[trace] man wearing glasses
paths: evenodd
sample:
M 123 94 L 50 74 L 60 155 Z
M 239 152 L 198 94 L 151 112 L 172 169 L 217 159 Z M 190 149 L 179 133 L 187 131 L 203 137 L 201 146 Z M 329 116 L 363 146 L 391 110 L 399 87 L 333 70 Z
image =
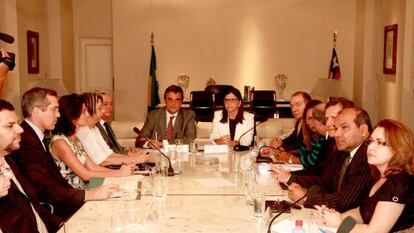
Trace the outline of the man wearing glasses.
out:
M 165 107 L 154 110 L 148 113 L 145 124 L 142 129 L 142 134 L 146 137 L 150 139 L 151 143 L 147 143 L 143 136 L 138 136 L 135 143 L 136 147 L 153 147 L 152 145 L 160 148 L 162 140 L 167 140 L 173 144 L 175 139 L 183 139 L 183 143 L 187 144 L 195 139 L 196 135 L 195 114 L 193 111 L 181 108 L 183 100 L 183 91 L 180 86 L 172 85 L 166 89 L 164 93 Z

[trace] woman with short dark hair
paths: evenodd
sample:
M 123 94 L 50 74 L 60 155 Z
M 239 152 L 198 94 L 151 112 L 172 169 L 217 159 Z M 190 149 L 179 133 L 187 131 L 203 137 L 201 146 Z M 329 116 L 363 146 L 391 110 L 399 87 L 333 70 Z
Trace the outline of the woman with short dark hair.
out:
M 233 146 L 238 144 L 246 146 L 250 146 L 253 139 L 253 130 L 249 131 L 248 130 L 254 127 L 254 115 L 250 113 L 243 111 L 242 101 L 242 97 L 240 92 L 237 88 L 232 88 L 225 94 L 224 101 L 224 106 L 223 110 L 216 111 L 214 115 L 212 131 L 210 135 L 210 140 L 217 144 L 225 144 Z M 244 136 L 240 139 L 240 137 L 244 132 L 247 132 Z M 240 142 L 238 142 L 239 138 Z

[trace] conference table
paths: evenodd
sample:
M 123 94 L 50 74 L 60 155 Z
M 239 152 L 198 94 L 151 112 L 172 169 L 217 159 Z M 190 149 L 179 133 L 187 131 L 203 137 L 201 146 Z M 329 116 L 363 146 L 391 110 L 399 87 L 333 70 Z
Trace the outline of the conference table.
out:
M 103 232 L 158 232 L 162 233 L 195 232 L 215 233 L 226 232 L 266 232 L 271 215 L 268 209 L 263 217 L 259 218 L 253 216 L 253 208 L 246 200 L 250 189 L 266 192 L 266 200 L 287 199 L 287 193 L 272 177 L 268 166 L 252 163 L 257 152 L 253 151 L 233 152 L 218 154 L 190 153 L 178 153 L 174 155 L 172 162 L 174 169 L 182 171 L 180 175 L 166 177 L 165 184 L 165 197 L 157 197 L 153 196 L 154 182 L 154 176 L 136 176 L 116 178 L 107 178 L 104 183 L 118 183 L 121 187 L 125 186 L 122 197 L 113 198 L 103 201 L 88 201 L 63 226 L 59 231 L 64 233 Z M 291 219 L 292 225 L 283 231 L 276 232 L 290 232 L 294 225 L 294 219 L 307 219 L 315 225 L 313 230 L 306 232 L 320 232 L 318 226 L 320 220 L 315 210 L 306 209 L 298 210 L 292 209 L 291 213 L 283 214 L 275 221 L 275 225 L 285 219 Z M 137 195 L 136 184 L 141 180 L 142 188 L 140 198 L 136 199 Z M 235 155 L 241 159 L 235 166 Z M 156 152 L 152 152 L 155 158 L 161 156 Z

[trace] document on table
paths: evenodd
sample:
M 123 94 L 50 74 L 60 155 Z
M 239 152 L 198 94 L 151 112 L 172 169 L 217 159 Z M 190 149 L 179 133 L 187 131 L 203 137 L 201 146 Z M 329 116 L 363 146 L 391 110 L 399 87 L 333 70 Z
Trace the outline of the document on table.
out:
M 282 167 L 287 170 L 292 171 L 302 170 L 303 168 L 304 167 L 300 164 L 281 164 L 281 168 Z
M 103 185 L 115 184 L 119 185 L 120 189 L 124 191 L 133 191 L 137 189 L 137 185 L 138 181 L 143 181 L 141 180 L 145 177 L 141 175 L 133 175 L 135 176 L 119 177 L 109 177 L 105 178 Z
M 224 187 L 229 187 L 234 186 L 234 183 L 231 182 L 223 178 L 205 178 L 203 179 L 195 179 L 196 181 L 205 187 L 209 188 Z

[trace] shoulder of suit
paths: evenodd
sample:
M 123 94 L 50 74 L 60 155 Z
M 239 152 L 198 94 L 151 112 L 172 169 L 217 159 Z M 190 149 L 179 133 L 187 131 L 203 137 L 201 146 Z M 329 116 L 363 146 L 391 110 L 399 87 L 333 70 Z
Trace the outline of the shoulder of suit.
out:
M 194 111 L 189 109 L 184 109 L 182 107 L 180 111 L 185 115 L 195 115 L 195 112 Z
M 214 112 L 214 116 L 218 116 L 221 117 L 223 112 L 223 110 L 218 110 Z
M 148 113 L 147 119 L 148 118 L 158 116 L 162 114 L 162 113 L 166 111 L 167 110 L 163 107 L 164 108 L 155 109 L 149 112 Z
M 254 118 L 254 114 L 253 114 L 249 112 L 244 111 L 244 117 L 247 118 Z

